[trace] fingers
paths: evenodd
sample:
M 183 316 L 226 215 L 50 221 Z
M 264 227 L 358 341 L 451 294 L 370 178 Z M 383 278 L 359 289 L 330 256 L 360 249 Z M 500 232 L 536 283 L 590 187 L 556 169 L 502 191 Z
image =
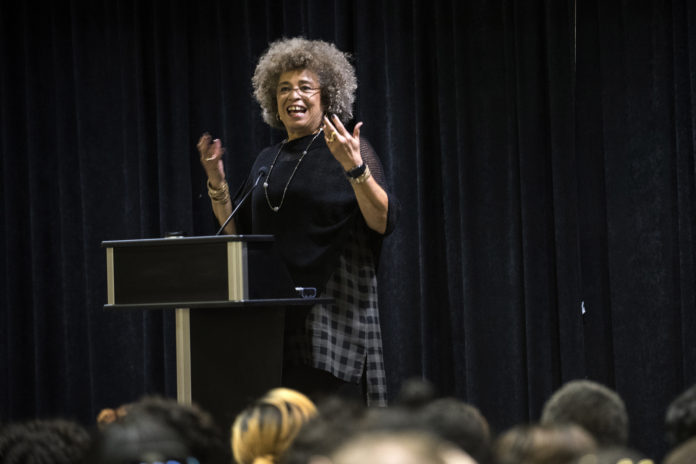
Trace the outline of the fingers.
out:
M 207 151 L 207 147 L 209 146 L 211 137 L 209 133 L 208 134 L 207 132 L 202 135 L 197 144 L 197 147 L 202 156 L 203 155 L 208 152 Z
M 337 139 L 338 132 L 335 127 L 327 116 L 325 115 L 323 119 L 324 121 L 324 134 L 326 142 L 330 144 L 336 141 Z
M 331 121 L 339 134 L 345 137 L 347 137 L 350 135 L 338 117 L 335 114 L 331 116 Z
M 210 158 L 217 159 L 221 157 L 224 152 L 224 148 L 222 147 L 221 140 L 219 139 L 215 139 L 212 144 L 211 147 L 209 154 L 210 152 Z
M 325 135 L 326 137 L 330 137 L 330 136 L 335 129 L 334 125 L 331 122 L 329 118 L 325 115 L 323 117 L 323 122 Z
M 355 139 L 359 141 L 360 129 L 363 123 L 361 122 L 357 123 L 353 130 L 353 135 L 348 131 L 336 115 L 331 115 L 330 119 L 326 114 L 323 118 L 324 124 L 324 129 L 326 141 L 330 143 L 339 140 L 342 144 L 346 141 L 351 142 Z
M 202 161 L 211 161 L 220 159 L 224 153 L 224 149 L 219 138 L 211 141 L 211 135 L 206 132 L 201 137 L 197 145 Z
M 360 122 L 355 125 L 353 132 L 353 137 L 358 140 L 359 140 L 360 134 L 360 129 L 363 124 L 364 123 Z
M 222 157 L 225 151 L 219 138 L 211 141 L 211 135 L 206 132 L 201 137 L 197 145 L 200 155 L 200 161 L 208 177 L 208 181 L 212 185 L 220 185 L 224 182 L 225 176 L 225 172 Z

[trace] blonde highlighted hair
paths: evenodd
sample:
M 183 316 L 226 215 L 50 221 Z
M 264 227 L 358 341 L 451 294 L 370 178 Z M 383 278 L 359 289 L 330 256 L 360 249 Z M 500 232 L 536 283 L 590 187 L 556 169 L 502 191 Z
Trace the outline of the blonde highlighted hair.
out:
M 248 407 L 237 416 L 232 427 L 231 438 L 231 445 L 235 460 L 240 464 L 273 464 L 277 462 L 289 447 L 303 425 L 317 414 L 316 407 L 312 401 L 300 392 L 284 388 L 278 388 L 270 391 L 262 398 Z

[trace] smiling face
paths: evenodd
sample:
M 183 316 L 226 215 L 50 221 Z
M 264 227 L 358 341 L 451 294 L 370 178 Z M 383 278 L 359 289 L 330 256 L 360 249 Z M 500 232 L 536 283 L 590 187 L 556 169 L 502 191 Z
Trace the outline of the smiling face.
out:
M 285 72 L 280 75 L 276 93 L 276 98 L 279 117 L 285 127 L 290 140 L 312 134 L 322 125 L 323 109 L 321 102 L 321 94 L 318 76 L 312 71 L 305 69 L 300 69 Z

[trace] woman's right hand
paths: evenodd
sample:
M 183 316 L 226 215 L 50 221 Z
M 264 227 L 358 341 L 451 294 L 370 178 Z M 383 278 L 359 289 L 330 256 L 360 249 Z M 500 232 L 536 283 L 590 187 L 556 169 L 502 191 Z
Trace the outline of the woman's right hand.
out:
M 205 170 L 209 181 L 212 187 L 219 187 L 225 180 L 224 165 L 222 159 L 225 150 L 222 146 L 220 139 L 212 139 L 211 135 L 206 132 L 201 137 L 197 145 L 199 151 L 201 163 Z

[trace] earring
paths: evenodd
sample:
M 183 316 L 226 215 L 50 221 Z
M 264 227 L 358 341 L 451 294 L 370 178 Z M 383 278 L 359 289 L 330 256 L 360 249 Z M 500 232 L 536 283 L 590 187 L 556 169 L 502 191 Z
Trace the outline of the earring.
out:
M 279 121 L 281 121 L 280 117 L 278 112 L 276 112 L 276 119 Z

